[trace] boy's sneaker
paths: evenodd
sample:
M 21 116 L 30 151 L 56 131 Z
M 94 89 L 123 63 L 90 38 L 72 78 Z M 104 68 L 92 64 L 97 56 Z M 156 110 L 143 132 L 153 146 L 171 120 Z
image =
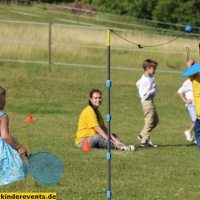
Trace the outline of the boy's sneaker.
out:
M 142 136 L 140 135 L 139 134 L 137 138 L 140 140 L 142 140 Z
M 153 144 L 151 140 L 149 139 L 147 142 L 148 144 L 155 148 L 157 148 L 157 145 Z
M 141 143 L 141 145 L 139 146 L 144 147 L 148 147 L 157 148 L 157 145 L 153 144 L 149 139 L 148 141 L 145 142 L 147 143 Z
M 142 142 L 141 147 L 152 147 L 156 148 L 157 146 L 158 145 L 154 145 L 150 139 L 145 142 L 147 143 L 143 143 Z M 139 134 L 137 138 L 140 140 L 142 140 L 142 136 L 140 135 Z
M 191 142 L 192 140 L 193 142 L 193 135 L 187 130 L 184 132 L 187 140 Z
M 137 151 L 139 149 L 138 146 L 130 145 L 128 146 L 122 146 L 121 145 L 120 150 L 133 151 Z

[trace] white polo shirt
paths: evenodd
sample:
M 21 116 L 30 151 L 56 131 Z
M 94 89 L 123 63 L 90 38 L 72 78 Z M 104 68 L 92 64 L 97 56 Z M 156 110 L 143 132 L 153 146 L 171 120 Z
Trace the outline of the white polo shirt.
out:
M 146 76 L 143 74 L 140 80 L 137 81 L 136 85 L 140 86 L 139 87 L 139 95 L 141 99 L 141 103 L 147 99 L 148 99 L 148 98 L 151 94 L 155 94 L 153 95 L 155 96 L 157 92 L 158 91 L 157 86 L 153 88 L 152 87 L 153 84 L 155 83 L 154 78 L 153 76 Z

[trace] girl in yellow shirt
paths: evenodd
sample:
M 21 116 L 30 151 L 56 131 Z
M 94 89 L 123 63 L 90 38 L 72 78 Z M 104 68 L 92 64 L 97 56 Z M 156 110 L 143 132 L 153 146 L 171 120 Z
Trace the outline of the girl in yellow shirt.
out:
M 78 130 L 77 130 L 75 143 L 78 147 L 82 147 L 83 145 L 84 139 L 87 138 L 89 143 L 90 147 L 103 148 L 107 148 L 107 140 L 108 138 L 107 133 L 107 129 L 104 123 L 103 117 L 98 109 L 102 102 L 102 95 L 101 91 L 97 89 L 93 89 L 90 93 L 89 104 L 81 113 L 78 124 Z M 132 150 L 138 150 L 138 147 L 133 145 L 128 145 L 128 146 L 123 143 L 116 134 L 111 134 L 110 137 L 111 141 L 110 142 L 110 147 L 111 149 Z

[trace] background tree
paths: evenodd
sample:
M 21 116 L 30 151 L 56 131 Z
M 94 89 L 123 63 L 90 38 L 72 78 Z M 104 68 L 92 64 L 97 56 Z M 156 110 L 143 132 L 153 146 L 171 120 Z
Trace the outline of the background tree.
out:
M 178 24 L 186 25 L 188 24 L 194 26 L 200 26 L 200 22 L 199 19 L 200 15 L 199 11 L 200 7 L 200 0 L 175 0 L 177 1 L 171 0 L 167 0 L 169 1 L 163 0 L 159 0 L 153 12 L 153 20 Z M 170 26 L 162 24 L 164 25 L 159 25 L 162 26 L 164 28 L 169 28 L 169 27 Z M 171 26 L 170 28 L 172 29 L 183 29 Z
M 98 11 L 110 13 L 115 14 L 132 16 L 133 17 L 147 19 L 152 19 L 152 12 L 156 5 L 158 0 L 150 0 L 152 1 L 146 0 L 122 0 L 124 1 L 118 0 L 107 1 L 103 0 L 85 0 L 84 2 L 92 5 L 98 9 Z
M 153 10 L 154 10 L 156 5 L 157 5 L 158 0 L 135 0 L 133 1 L 129 0 L 128 3 L 126 3 L 127 15 L 132 16 L 136 18 L 147 19 L 151 20 L 153 16 Z

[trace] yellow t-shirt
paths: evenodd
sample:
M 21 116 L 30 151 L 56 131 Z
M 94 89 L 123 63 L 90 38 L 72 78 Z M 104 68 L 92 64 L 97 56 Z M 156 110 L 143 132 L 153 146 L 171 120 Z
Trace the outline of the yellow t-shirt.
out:
M 194 103 L 195 107 L 196 116 L 199 117 L 200 117 L 200 72 L 198 72 L 198 73 L 191 77 L 190 78 L 192 82 L 193 90 Z
M 94 129 L 95 126 L 100 126 L 101 128 L 104 124 L 104 121 L 102 116 L 100 112 L 97 109 L 97 111 L 99 118 L 99 122 L 97 119 L 96 113 L 94 111 L 92 107 L 88 105 L 82 112 L 79 118 L 78 126 L 78 130 L 77 130 L 75 143 L 76 145 L 80 143 L 83 139 L 94 135 L 97 134 Z

